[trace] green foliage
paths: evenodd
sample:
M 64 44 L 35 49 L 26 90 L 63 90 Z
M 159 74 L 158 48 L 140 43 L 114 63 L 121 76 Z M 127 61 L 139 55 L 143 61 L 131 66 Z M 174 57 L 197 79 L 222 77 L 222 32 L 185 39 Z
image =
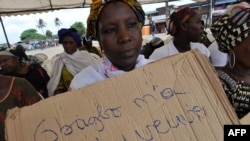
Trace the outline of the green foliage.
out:
M 46 37 L 48 38 L 52 38 L 52 32 L 50 30 L 46 30 Z
M 58 30 L 61 24 L 62 24 L 59 18 L 55 18 L 54 22 L 56 27 L 57 27 Z
M 58 35 L 57 34 L 53 34 L 55 35 L 52 35 L 52 39 L 58 39 Z
M 36 32 L 38 31 L 35 29 L 29 29 L 25 30 L 21 33 L 20 40 L 29 40 L 27 41 L 35 39 L 39 40 L 46 39 L 46 36 L 45 36 Z
M 43 19 L 39 19 L 37 24 L 37 28 L 42 30 L 42 31 L 44 35 L 43 28 L 46 27 L 47 23 L 44 22 Z
M 81 36 L 85 34 L 86 29 L 83 23 L 81 22 L 75 22 L 72 26 L 71 24 L 71 28 L 75 28 L 78 32 L 80 36 L 81 34 Z

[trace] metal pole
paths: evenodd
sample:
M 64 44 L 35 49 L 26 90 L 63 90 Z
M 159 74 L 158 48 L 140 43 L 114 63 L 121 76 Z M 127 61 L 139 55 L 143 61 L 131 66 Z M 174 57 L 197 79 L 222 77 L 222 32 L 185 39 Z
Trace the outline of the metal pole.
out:
M 165 3 L 166 10 L 165 14 L 166 12 L 166 17 L 167 19 L 170 14 L 169 4 L 167 0 Z
M 0 18 L 0 19 L 2 27 L 6 40 L 8 48 L 10 48 L 10 46 L 6 32 L 4 26 L 1 15 Z
M 214 8 L 213 5 L 213 0 L 210 0 L 209 3 L 209 28 L 212 24 L 213 20 L 213 14 L 212 16 Z

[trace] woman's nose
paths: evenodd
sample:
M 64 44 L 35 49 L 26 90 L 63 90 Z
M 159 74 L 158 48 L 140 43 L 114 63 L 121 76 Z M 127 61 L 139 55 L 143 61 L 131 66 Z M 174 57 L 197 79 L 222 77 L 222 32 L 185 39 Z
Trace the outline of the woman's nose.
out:
M 123 29 L 120 29 L 118 35 L 119 33 L 118 38 L 119 36 L 119 42 L 122 43 L 130 42 L 131 40 L 131 38 L 129 30 L 125 28 L 121 28 Z

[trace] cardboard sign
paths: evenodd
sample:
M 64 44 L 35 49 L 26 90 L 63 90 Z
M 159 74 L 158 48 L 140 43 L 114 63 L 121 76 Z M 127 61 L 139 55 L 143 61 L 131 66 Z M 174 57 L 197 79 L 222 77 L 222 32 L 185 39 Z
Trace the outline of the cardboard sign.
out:
M 183 140 L 188 141 L 198 140 L 223 141 L 223 124 L 239 124 L 239 121 L 223 90 L 214 70 L 209 61 L 205 56 L 195 51 L 191 51 L 186 53 L 180 54 L 154 62 L 127 73 L 117 76 L 105 80 L 69 93 L 59 95 L 44 100 L 31 106 L 28 106 L 20 109 L 16 108 L 9 111 L 6 121 L 6 136 L 9 141 L 111 141 L 157 141 L 174 140 L 179 141 Z
M 243 124 L 245 124 L 250 125 L 250 113 L 248 113 L 248 114 L 244 116 L 244 117 L 240 119 L 240 123 Z

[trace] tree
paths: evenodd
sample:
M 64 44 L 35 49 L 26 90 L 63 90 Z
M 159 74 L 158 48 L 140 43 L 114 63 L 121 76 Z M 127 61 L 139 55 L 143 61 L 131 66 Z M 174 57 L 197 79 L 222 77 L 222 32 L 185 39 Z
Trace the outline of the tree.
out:
M 84 35 L 85 33 L 86 28 L 85 27 L 83 23 L 81 22 L 75 22 L 72 26 L 71 24 L 71 28 L 75 28 L 78 32 L 79 35 Z
M 42 20 L 44 19 L 39 19 L 37 24 L 37 28 L 42 30 L 43 35 L 44 33 L 43 28 L 46 27 L 47 24 Z
M 35 29 L 29 29 L 25 30 L 21 33 L 20 40 L 29 40 L 27 41 L 35 39 L 40 40 L 45 39 L 47 38 L 43 35 L 36 32 L 38 31 Z
M 58 30 L 61 24 L 62 24 L 59 18 L 55 18 L 54 22 L 56 27 L 57 27 Z
M 48 38 L 52 38 L 52 32 L 50 30 L 46 30 L 46 37 Z

